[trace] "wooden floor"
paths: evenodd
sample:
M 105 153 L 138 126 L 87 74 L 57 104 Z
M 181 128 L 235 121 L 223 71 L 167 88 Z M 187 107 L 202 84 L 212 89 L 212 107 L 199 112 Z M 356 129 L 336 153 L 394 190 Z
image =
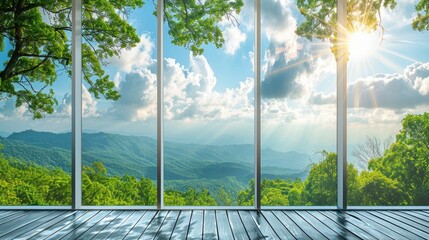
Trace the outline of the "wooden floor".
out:
M 331 211 L 241 211 L 205 210 L 183 211 L 104 211 L 0 211 L 0 239 L 163 239 L 324 239 L 429 239 L 429 211 L 347 211 L 343 212 Z

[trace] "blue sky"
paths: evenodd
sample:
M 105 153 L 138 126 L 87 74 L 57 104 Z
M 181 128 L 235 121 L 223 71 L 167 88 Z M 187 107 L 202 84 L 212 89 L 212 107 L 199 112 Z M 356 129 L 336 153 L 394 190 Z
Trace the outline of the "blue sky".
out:
M 316 40 L 308 41 L 297 36 L 294 31 L 301 20 L 294 2 L 287 0 L 262 1 L 262 59 L 263 80 L 262 87 L 263 100 L 262 111 L 262 146 L 284 151 L 297 151 L 311 153 L 324 149 L 335 151 L 336 98 L 335 61 L 327 43 Z M 239 27 L 223 20 L 220 24 L 226 40 L 223 49 L 206 46 L 204 55 L 194 57 L 184 48 L 171 45 L 166 28 L 165 39 L 165 135 L 166 139 L 184 142 L 219 144 L 244 143 L 253 143 L 253 50 L 254 38 L 253 1 L 245 0 L 245 6 L 237 18 L 240 23 Z M 429 33 L 412 31 L 410 24 L 416 1 L 399 1 L 397 8 L 383 11 L 384 39 L 380 46 L 377 32 L 373 34 L 375 43 L 370 53 L 361 58 L 351 57 L 349 63 L 349 126 L 349 144 L 362 143 L 366 136 L 376 136 L 382 139 L 392 136 L 399 130 L 401 120 L 405 114 L 427 112 L 429 108 Z M 132 13 L 129 20 L 135 26 L 142 41 L 136 48 L 124 51 L 120 58 L 109 59 L 111 63 L 106 69 L 116 83 L 122 97 L 118 102 L 97 100 L 84 90 L 84 128 L 88 131 L 102 131 L 126 134 L 156 136 L 156 18 L 152 15 L 153 5 L 149 0 L 145 7 Z M 47 131 L 70 131 L 70 82 L 65 79 L 54 86 L 60 104 L 53 115 L 41 120 L 32 120 L 25 108 L 15 109 L 11 102 L 0 103 L 1 132 L 21 131 L 29 128 Z M 4 54 L 0 52 L 0 58 L 4 60 Z

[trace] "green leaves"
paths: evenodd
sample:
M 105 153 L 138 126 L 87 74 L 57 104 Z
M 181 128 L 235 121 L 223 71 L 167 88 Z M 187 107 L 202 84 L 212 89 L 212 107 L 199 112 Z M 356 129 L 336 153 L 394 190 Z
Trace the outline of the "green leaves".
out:
M 416 9 L 417 15 L 414 20 L 413 18 L 412 26 L 414 30 L 422 31 L 427 30 L 425 31 L 429 30 L 429 0 L 420 0 L 420 2 L 416 5 Z
M 192 51 L 194 55 L 201 55 L 204 51 L 203 46 L 212 43 L 218 48 L 222 47 L 224 40 L 222 32 L 217 23 L 225 18 L 235 22 L 235 14 L 239 14 L 244 1 L 240 0 L 231 1 L 217 0 L 198 1 L 196 0 L 166 0 L 164 12 L 166 21 L 169 27 L 169 33 L 172 37 L 172 43 L 179 46 L 182 46 Z

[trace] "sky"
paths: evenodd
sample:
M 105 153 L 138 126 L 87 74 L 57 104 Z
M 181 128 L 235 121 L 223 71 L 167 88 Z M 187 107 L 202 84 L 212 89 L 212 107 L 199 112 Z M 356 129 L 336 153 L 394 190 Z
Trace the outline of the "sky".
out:
M 205 46 L 205 53 L 195 57 L 186 48 L 173 46 L 165 24 L 164 54 L 164 81 L 165 139 L 169 141 L 208 144 L 254 144 L 254 21 L 252 0 L 244 0 L 245 4 L 240 14 L 236 16 L 239 25 L 223 19 L 219 24 L 225 39 L 224 47 L 218 49 L 211 45 Z M 262 148 L 271 148 L 281 151 L 297 151 L 311 154 L 322 150 L 335 151 L 336 141 L 336 69 L 335 60 L 330 50 L 330 43 L 317 40 L 306 40 L 296 35 L 295 31 L 302 19 L 293 0 L 262 0 L 262 66 Z M 365 48 L 358 48 L 354 52 L 366 54 L 351 55 L 348 64 L 348 141 L 351 151 L 356 144 L 361 144 L 367 136 L 376 136 L 382 140 L 395 135 L 401 127 L 401 120 L 406 114 L 427 112 L 429 107 L 429 32 L 413 31 L 410 24 L 415 14 L 415 0 L 398 0 L 398 6 L 393 10 L 382 10 L 382 22 L 385 29 L 383 41 L 379 38 L 380 30 L 366 37 Z M 143 8 L 132 12 L 128 20 L 136 29 L 141 39 L 140 43 L 134 48 L 123 51 L 120 57 L 111 58 L 105 70 L 109 73 L 122 97 L 117 102 L 96 99 L 84 88 L 83 97 L 83 130 L 89 132 L 108 132 L 132 135 L 156 136 L 156 19 L 152 14 L 154 7 L 149 0 Z M 32 120 L 25 106 L 16 109 L 12 100 L 0 102 L 0 132 L 4 135 L 12 132 L 33 129 L 42 131 L 65 132 L 70 131 L 70 115 L 71 111 L 70 80 L 63 77 L 53 86 L 60 104 L 55 113 L 40 120 Z M 0 60 L 6 58 L 2 52 Z

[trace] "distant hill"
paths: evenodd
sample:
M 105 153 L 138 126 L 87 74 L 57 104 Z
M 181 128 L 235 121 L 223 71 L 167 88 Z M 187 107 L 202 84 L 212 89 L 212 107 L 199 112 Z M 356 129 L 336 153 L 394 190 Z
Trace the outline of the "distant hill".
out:
M 164 142 L 165 180 L 222 179 L 230 177 L 234 177 L 246 184 L 254 175 L 254 150 L 252 144 L 234 145 L 209 145 L 168 142 Z M 110 175 L 123 175 L 144 176 L 156 180 L 156 140 L 148 137 L 138 136 L 128 136 L 99 132 L 101 133 L 82 133 L 82 140 L 83 153 L 82 157 L 84 165 L 89 165 L 93 162 L 100 161 L 105 165 Z M 31 130 L 11 134 L 6 138 L 0 138 L 0 143 L 4 145 L 2 152 L 6 155 L 15 157 L 19 159 L 36 163 L 43 166 L 59 167 L 70 173 L 71 165 L 71 133 L 63 133 L 39 132 Z M 307 176 L 306 168 L 310 163 L 310 155 L 296 152 L 281 152 L 270 149 L 262 149 L 262 176 L 268 178 L 303 178 Z

